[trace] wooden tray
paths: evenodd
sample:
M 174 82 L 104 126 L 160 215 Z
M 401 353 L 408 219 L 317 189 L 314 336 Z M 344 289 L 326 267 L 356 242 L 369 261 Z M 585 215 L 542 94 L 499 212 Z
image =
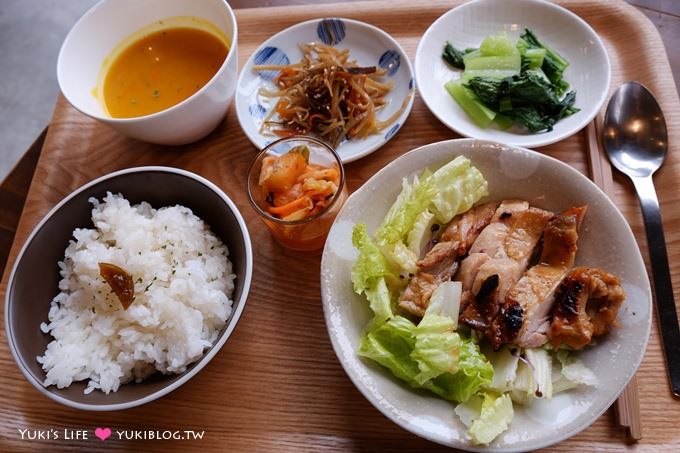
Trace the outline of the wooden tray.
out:
M 430 450 L 438 447 L 403 430 L 376 411 L 352 385 L 339 364 L 329 342 L 322 313 L 319 286 L 319 257 L 299 257 L 277 245 L 248 205 L 244 191 L 246 170 L 256 151 L 239 128 L 233 108 L 222 125 L 206 139 L 185 148 L 163 148 L 128 139 L 75 111 L 62 97 L 57 104 L 0 288 L 3 301 L 9 272 L 21 246 L 38 220 L 65 195 L 89 180 L 118 169 L 149 164 L 176 166 L 201 174 L 221 186 L 240 208 L 250 229 L 254 246 L 255 261 L 252 292 L 239 326 L 221 352 L 201 373 L 175 392 L 143 407 L 113 413 L 90 413 L 64 407 L 40 395 L 22 376 L 9 353 L 4 331 L 0 345 L 0 450 L 96 448 L 102 442 L 94 436 L 94 428 L 165 430 L 206 430 L 202 441 L 118 441 L 116 433 L 106 441 L 106 446 L 134 450 L 198 449 L 257 450 Z M 567 0 L 559 2 L 589 22 L 604 40 L 612 62 L 612 90 L 626 80 L 637 80 L 648 86 L 658 97 L 668 122 L 671 147 L 667 163 L 655 178 L 662 206 L 676 296 L 680 301 L 680 182 L 680 162 L 675 153 L 680 151 L 680 104 L 663 44 L 654 26 L 640 12 L 625 3 Z M 426 2 L 413 9 L 410 1 L 362 3 L 238 10 L 240 64 L 267 38 L 288 26 L 312 18 L 335 16 L 366 20 L 393 35 L 413 59 L 419 39 L 433 21 L 460 1 Z M 680 450 L 680 403 L 671 398 L 655 321 L 648 349 L 638 375 L 644 439 L 637 447 L 646 450 Z M 376 153 L 346 166 L 350 190 L 354 190 L 381 167 L 409 149 L 458 136 L 443 126 L 417 97 L 411 116 L 396 137 Z M 625 435 L 615 427 L 611 409 L 586 430 L 552 448 L 557 451 L 623 450 Z M 628 180 L 617 174 L 615 178 L 615 201 L 630 222 L 645 257 L 647 252 L 638 204 Z M 565 141 L 539 149 L 587 173 L 585 135 L 583 131 Z M 22 441 L 19 430 L 60 430 L 58 440 Z M 88 441 L 65 440 L 63 428 L 88 429 Z

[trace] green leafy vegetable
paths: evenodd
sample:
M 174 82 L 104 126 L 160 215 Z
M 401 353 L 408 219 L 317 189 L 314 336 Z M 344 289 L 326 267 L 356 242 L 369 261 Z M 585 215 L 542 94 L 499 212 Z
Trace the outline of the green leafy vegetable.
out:
M 410 357 L 415 344 L 413 333 L 415 326 L 411 321 L 400 316 L 396 316 L 385 323 L 367 332 L 361 342 L 358 353 L 362 356 L 369 358 L 387 368 L 397 377 L 414 387 L 419 387 L 414 377 L 420 373 L 417 362 Z
M 520 52 L 514 43 L 510 40 L 505 32 L 494 35 L 490 35 L 485 38 L 480 46 L 479 50 L 482 55 L 491 56 L 520 56 Z
M 454 216 L 467 211 L 480 199 L 488 194 L 488 184 L 479 170 L 471 164 L 470 160 L 462 156 L 458 157 L 435 172 L 431 178 L 436 189 L 436 193 L 431 202 L 431 207 L 438 221 L 444 224 L 450 222 Z
M 504 115 L 523 125 L 533 132 L 538 132 L 544 130 L 551 130 L 557 121 L 578 111 L 573 105 L 575 100 L 575 92 L 569 92 L 561 100 L 556 92 L 554 87 L 542 74 L 534 70 L 526 70 L 519 76 L 497 80 L 499 79 L 474 77 L 466 85 L 482 103 L 493 111 L 502 111 Z
M 465 70 L 509 70 L 519 72 L 521 68 L 521 58 L 519 54 L 515 55 L 499 56 L 482 56 L 471 58 L 465 60 Z
M 546 52 L 543 63 L 541 67 L 552 83 L 558 83 L 562 78 L 564 72 L 569 65 L 567 61 L 557 53 L 550 48 L 539 41 L 539 40 L 531 30 L 525 29 L 523 34 L 519 37 L 527 43 L 527 48 L 531 49 L 535 48 L 544 49 Z
M 487 106 L 489 106 L 492 110 L 497 109 L 500 102 L 500 97 L 504 94 L 503 86 L 507 79 L 508 78 L 500 80 L 491 78 L 481 77 L 475 77 L 470 79 L 466 85 L 479 100 Z
M 468 401 L 457 405 L 454 411 L 459 417 L 462 423 L 466 425 L 468 428 L 472 426 L 474 420 L 480 417 L 483 404 L 485 399 L 483 394 L 473 395 Z
M 507 116 L 503 114 L 500 113 L 495 116 L 494 121 L 498 126 L 501 130 L 506 130 L 510 128 L 513 124 L 513 120 Z
M 487 128 L 494 122 L 506 130 L 513 122 L 523 126 L 532 132 L 551 131 L 558 121 L 579 111 L 574 105 L 576 92 L 568 91 L 569 85 L 562 77 L 569 63 L 553 50 L 541 42 L 531 30 L 526 29 L 515 44 L 503 33 L 486 37 L 479 49 L 468 53 L 458 51 L 448 43 L 444 53 L 456 56 L 457 67 L 465 70 L 461 79 L 447 82 L 444 87 L 478 126 Z M 495 119 L 499 112 L 503 117 Z
M 361 339 L 358 354 L 387 368 L 392 374 L 412 387 L 428 390 L 445 399 L 454 402 L 476 401 L 479 409 L 469 421 L 479 432 L 478 437 L 483 441 L 493 432 L 485 426 L 500 417 L 501 422 L 507 418 L 507 411 L 501 411 L 503 401 L 495 397 L 487 402 L 487 389 L 493 381 L 494 370 L 491 364 L 481 352 L 475 340 L 461 335 L 457 332 L 462 286 L 460 282 L 443 282 L 433 293 L 424 316 L 417 324 L 393 311 L 393 302 L 405 282 L 398 274 L 406 270 L 416 270 L 415 262 L 431 237 L 434 223 L 444 225 L 458 214 L 466 211 L 488 192 L 486 180 L 467 158 L 460 156 L 433 172 L 425 171 L 420 176 L 402 180 L 402 189 L 375 234 L 375 241 L 370 237 L 364 224 L 355 225 L 352 235 L 352 242 L 359 254 L 352 267 L 352 282 L 355 292 L 366 296 L 374 315 Z
M 378 326 L 393 316 L 390 293 L 385 282 L 384 278 L 379 278 L 375 284 L 374 287 L 366 289 L 365 293 L 371 309 L 375 314 L 373 322 Z
M 415 378 L 420 386 L 426 382 L 444 373 L 456 373 L 458 369 L 458 355 L 460 344 L 460 336 L 453 331 L 453 320 L 448 317 L 434 314 L 426 315 L 416 327 L 416 341 L 414 350 L 410 356 L 418 363 L 420 372 Z
M 465 67 L 463 60 L 464 53 L 460 51 L 454 47 L 448 42 L 446 42 L 442 57 L 452 66 L 459 69 L 464 69 Z
M 468 339 L 463 339 L 454 333 L 459 343 L 458 371 L 454 374 L 445 372 L 433 379 L 423 381 L 423 369 L 430 371 L 429 366 L 436 363 L 445 367 L 450 365 L 448 359 L 439 354 L 428 357 L 428 367 L 424 367 L 416 358 L 423 359 L 425 355 L 417 355 L 414 359 L 413 354 L 417 347 L 416 326 L 408 320 L 400 316 L 396 316 L 383 324 L 368 331 L 363 338 L 359 350 L 359 355 L 372 359 L 387 368 L 397 377 L 415 388 L 427 389 L 447 400 L 457 402 L 464 402 L 468 400 L 490 382 L 493 375 L 492 367 L 481 354 L 475 343 Z M 422 344 L 420 351 L 425 351 Z M 436 351 L 442 348 L 432 348 Z
M 519 74 L 519 71 L 514 70 L 502 69 L 489 69 L 473 70 L 467 69 L 463 74 L 460 80 L 465 83 L 475 77 L 489 78 L 501 80 L 510 77 L 514 76 Z
M 382 249 L 384 254 L 394 269 L 401 275 L 408 275 L 417 272 L 417 265 L 418 255 L 410 249 L 401 241 L 398 241 L 394 243 L 384 245 Z
M 583 362 L 570 355 L 569 351 L 565 350 L 560 350 L 555 354 L 557 360 L 553 361 L 553 394 L 574 388 L 580 385 L 588 385 L 592 386 L 597 384 L 597 379 L 591 370 L 584 365 Z M 559 365 L 555 364 L 556 361 Z
M 415 330 L 416 344 L 411 356 L 417 362 L 421 372 L 415 378 L 420 385 L 444 373 L 456 373 L 459 368 L 459 356 L 460 338 L 458 334 L 454 332 L 457 326 L 458 316 L 462 287 L 461 282 L 444 282 L 434 291 L 429 305 L 422 319 Z
M 517 355 L 511 354 L 508 348 L 504 347 L 498 351 L 494 351 L 490 348 L 482 350 L 484 354 L 493 366 L 494 372 L 493 380 L 488 388 L 498 392 L 506 392 L 512 389 L 516 376 L 519 360 Z
M 467 48 L 462 51 L 458 50 L 447 41 L 443 52 L 442 57 L 451 65 L 459 69 L 464 69 L 464 59 L 466 55 L 472 53 L 477 52 L 477 49 L 471 48 Z
M 479 417 L 473 421 L 472 425 L 468 431 L 474 443 L 479 444 L 488 444 L 500 434 L 506 430 L 514 415 L 512 402 L 508 395 L 504 394 L 499 396 L 487 391 L 484 395 L 484 400 L 482 404 L 481 413 Z
M 451 401 L 466 402 L 476 393 L 492 381 L 494 372 L 492 366 L 480 351 L 478 345 L 471 339 L 461 338 L 461 342 L 459 351 L 459 369 L 457 373 L 453 374 L 445 373 L 436 378 L 426 387 L 443 398 Z
M 431 230 L 435 223 L 435 217 L 433 213 L 428 210 L 424 210 L 417 218 L 411 230 L 408 234 L 406 243 L 408 247 L 416 256 L 420 257 L 432 234 Z
M 359 255 L 352 267 L 352 279 L 354 290 L 359 295 L 367 289 L 374 288 L 378 280 L 382 278 L 395 281 L 398 277 L 391 268 L 387 260 L 377 246 L 371 239 L 367 233 L 365 224 L 356 224 L 353 230 L 352 239 L 354 247 L 359 251 Z
M 485 128 L 489 126 L 497 114 L 481 102 L 470 89 L 465 86 L 461 80 L 451 80 L 445 84 L 445 88 L 450 95 L 456 100 L 461 107 L 479 127 Z
M 433 174 L 425 173 L 411 183 L 405 178 L 402 183 L 402 190 L 375 234 L 378 246 L 385 248 L 406 240 L 422 214 L 428 209 L 435 214 L 437 220 L 442 223 L 448 223 L 456 214 L 466 211 L 483 196 L 487 195 L 487 183 L 480 172 L 473 166 L 467 158 L 460 156 L 439 169 Z
M 545 49 L 527 49 L 522 56 L 524 61 L 526 61 L 530 69 L 537 69 L 542 67 L 543 63 L 546 53 Z
M 531 71 L 526 71 L 521 76 L 510 79 L 505 79 L 501 84 L 502 95 L 507 96 L 518 104 L 524 103 L 545 104 L 558 104 L 559 100 L 550 82 L 541 77 L 538 73 Z
M 425 174 L 410 183 L 405 177 L 402 184 L 402 191 L 395 202 L 391 207 L 379 228 L 375 234 L 377 240 L 380 245 L 394 243 L 403 240 L 409 232 L 420 214 L 426 210 L 432 199 L 435 195 L 436 189 L 431 178 L 429 178 L 429 174 Z
M 359 251 L 359 255 L 352 267 L 352 281 L 354 290 L 358 294 L 365 293 L 375 316 L 374 322 L 379 324 L 392 317 L 391 300 L 386 281 L 398 282 L 398 278 L 391 268 L 386 258 L 368 235 L 365 224 L 357 224 L 354 228 L 352 238 L 353 244 Z

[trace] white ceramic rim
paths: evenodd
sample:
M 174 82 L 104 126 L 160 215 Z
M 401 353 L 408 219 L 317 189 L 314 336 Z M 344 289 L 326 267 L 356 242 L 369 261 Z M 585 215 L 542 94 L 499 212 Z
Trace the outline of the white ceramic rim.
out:
M 5 330 L 10 350 L 15 361 L 22 373 L 29 382 L 44 395 L 57 402 L 73 408 L 90 411 L 110 411 L 126 409 L 146 404 L 170 393 L 188 381 L 210 362 L 223 346 L 235 328 L 246 304 L 251 284 L 253 269 L 252 244 L 246 224 L 233 201 L 216 185 L 200 175 L 178 168 L 159 166 L 144 166 L 125 169 L 104 175 L 83 185 L 64 198 L 47 213 L 32 231 L 22 247 L 14 263 L 8 282 L 5 298 Z M 78 403 L 48 391 L 46 387 L 29 373 L 23 359 L 16 350 L 12 331 L 9 320 L 10 300 L 10 295 L 16 271 L 25 251 L 35 236 L 51 218 L 64 204 L 83 191 L 99 183 L 118 176 L 131 173 L 141 173 L 147 171 L 171 173 L 190 178 L 204 185 L 217 194 L 233 213 L 238 223 L 245 244 L 246 266 L 243 278 L 243 289 L 240 299 L 235 303 L 236 309 L 227 320 L 228 324 L 220 340 L 214 344 L 208 353 L 202 356 L 194 367 L 185 373 L 175 382 L 145 397 L 130 402 L 113 404 L 101 405 Z
M 521 144 L 515 144 L 510 141 L 506 141 L 506 145 L 529 148 L 545 146 L 558 142 L 579 132 L 597 116 L 609 94 L 611 83 L 611 63 L 604 44 L 599 36 L 588 23 L 576 14 L 557 4 L 544 0 L 513 0 L 518 8 L 523 6 L 519 2 L 538 4 L 558 11 L 578 23 L 588 31 L 593 42 L 600 48 L 605 57 L 606 69 L 606 84 L 595 104 L 597 105 L 590 114 L 583 117 L 573 129 L 547 139 L 542 139 L 540 134 L 521 135 L 520 137 L 536 137 L 536 141 L 528 141 Z M 475 0 L 462 4 L 448 11 L 433 22 L 423 35 L 417 48 L 414 63 L 418 67 L 418 58 L 425 43 L 426 39 L 434 25 L 444 20 L 448 16 L 465 8 L 476 7 L 478 3 L 500 1 L 498 0 Z M 463 132 L 452 122 L 431 106 L 427 99 L 420 90 L 420 81 L 416 75 L 416 82 L 421 98 L 429 110 L 439 121 L 450 129 L 464 137 L 475 138 Z
M 401 58 L 406 64 L 410 78 L 417 85 L 414 69 L 408 55 L 397 41 L 389 34 L 383 30 L 373 25 L 358 20 L 342 17 L 328 16 L 330 17 L 319 18 L 308 20 L 291 26 L 277 33 L 266 40 L 253 52 L 244 65 L 239 75 L 236 87 L 236 96 L 235 103 L 238 103 L 239 97 L 239 88 L 242 84 L 248 66 L 255 55 L 272 41 L 278 38 L 282 35 L 290 33 L 298 28 L 314 23 L 325 18 L 330 19 L 336 19 L 345 22 L 351 23 L 359 27 L 363 27 L 371 32 L 381 35 L 391 42 L 400 53 Z M 374 152 L 396 136 L 399 131 L 404 125 L 410 114 L 415 100 L 416 95 L 415 86 L 408 92 L 411 92 L 411 97 L 405 109 L 396 121 L 398 121 L 403 117 L 403 121 L 399 122 L 399 126 L 389 139 L 384 138 L 380 141 L 362 151 L 347 158 L 343 157 L 338 150 L 341 145 L 334 149 L 338 154 L 343 164 L 349 163 L 364 157 Z M 251 142 L 258 150 L 262 150 L 254 135 L 244 126 L 245 119 L 242 119 L 238 108 L 236 108 L 236 115 L 241 129 Z
M 92 112 L 86 112 L 70 99 L 63 87 L 59 76 L 61 72 L 62 56 L 65 48 L 73 38 L 72 36 L 73 30 L 83 22 L 89 20 L 90 16 L 105 3 L 113 0 L 101 0 L 85 12 L 72 27 L 61 45 L 57 60 L 57 81 L 61 92 L 71 105 L 80 112 L 97 120 L 115 124 L 133 123 L 142 119 L 154 119 L 179 108 L 195 98 L 206 90 L 212 85 L 219 75 L 227 66 L 237 53 L 235 49 L 237 42 L 238 34 L 237 21 L 233 10 L 226 0 L 221 0 L 226 8 L 233 30 L 233 37 L 230 43 L 228 54 L 222 64 L 211 78 L 200 89 L 184 100 L 165 109 L 151 114 L 126 118 L 118 118 L 105 115 L 100 111 Z M 119 42 L 126 38 L 123 36 Z
M 481 447 L 473 445 L 453 445 L 445 443 L 425 430 L 416 431 L 412 425 L 397 417 L 376 401 L 368 390 L 348 369 L 348 365 L 343 361 L 341 348 L 336 337 L 330 330 L 331 323 L 330 318 L 331 314 L 324 299 L 323 278 L 321 278 L 321 293 L 325 324 L 336 356 L 346 374 L 354 385 L 367 400 L 386 417 L 405 430 L 435 443 L 449 447 L 475 452 L 518 452 L 527 451 L 527 448 L 497 448 Z M 470 138 L 439 141 L 420 146 L 398 157 L 382 168 L 350 195 L 336 217 L 336 221 L 340 218 L 343 210 L 347 208 L 352 197 L 372 181 L 378 178 L 400 159 L 412 153 L 423 152 L 430 146 L 442 143 L 461 143 L 470 144 L 474 143 L 484 146 L 500 146 L 536 155 L 540 159 L 546 159 L 564 167 L 575 178 L 579 178 L 599 191 L 604 198 L 610 203 L 619 217 L 619 221 L 624 223 L 629 234 L 634 237 L 632 230 L 626 219 L 609 197 L 587 177 L 571 166 L 550 156 L 522 147 L 498 143 L 493 141 Z M 654 308 L 650 310 L 642 352 L 632 368 L 632 372 L 620 392 L 608 401 L 606 405 L 592 417 L 574 428 L 555 437 L 532 446 L 535 451 L 558 443 L 582 431 L 594 423 L 614 402 L 625 388 L 637 371 L 644 357 L 648 345 Z M 322 255 L 320 272 L 322 272 L 326 258 L 326 245 Z M 641 268 L 647 270 L 638 248 L 638 258 Z M 647 285 L 649 302 L 653 305 L 651 286 Z

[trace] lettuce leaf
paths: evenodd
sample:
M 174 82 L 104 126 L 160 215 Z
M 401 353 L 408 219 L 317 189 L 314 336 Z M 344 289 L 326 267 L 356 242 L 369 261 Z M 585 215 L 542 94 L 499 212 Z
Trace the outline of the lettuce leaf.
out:
M 358 294 L 365 294 L 375 315 L 373 324 L 380 324 L 393 316 L 391 298 L 388 282 L 398 283 L 398 278 L 389 263 L 380 250 L 368 235 L 365 224 L 358 224 L 354 226 L 352 238 L 353 244 L 359 251 L 359 255 L 352 267 L 352 279 L 354 291 Z
M 352 280 L 354 289 L 357 294 L 361 294 L 368 289 L 375 289 L 378 282 L 381 278 L 388 284 L 398 280 L 398 277 L 383 254 L 367 233 L 365 224 L 356 224 L 353 230 L 352 240 L 354 247 L 358 249 L 359 255 L 352 267 Z
M 498 395 L 491 392 L 485 392 L 480 416 L 474 420 L 468 432 L 472 438 L 473 442 L 477 444 L 488 444 L 507 429 L 514 415 L 511 398 L 506 394 Z
M 532 375 L 532 384 L 529 389 L 535 397 L 540 398 L 551 399 L 553 394 L 552 375 L 552 358 L 547 350 L 539 348 L 531 348 L 525 350 L 526 358 L 534 367 L 534 372 Z
M 419 258 L 420 258 L 427 244 L 430 240 L 432 236 L 432 232 L 431 229 L 436 220 L 434 214 L 428 210 L 425 210 L 418 216 L 410 232 L 408 233 L 406 243 L 408 248 Z
M 378 325 L 393 317 L 392 307 L 390 293 L 385 282 L 384 278 L 380 278 L 375 285 L 375 287 L 366 289 L 365 292 L 367 298 L 371 309 L 374 313 L 374 318 L 372 323 Z
M 426 232 L 422 227 L 421 222 L 428 222 L 421 217 L 425 211 L 429 209 L 440 223 L 448 223 L 454 216 L 471 208 L 479 199 L 488 194 L 487 182 L 477 168 L 471 165 L 470 160 L 463 156 L 459 156 L 432 174 L 425 172 L 410 183 L 407 178 L 403 179 L 401 192 L 389 210 L 382 223 L 376 232 L 377 243 L 382 246 L 405 240 L 418 224 L 419 228 L 407 242 L 415 254 L 419 255 L 418 242 L 422 245 L 422 235 Z M 416 240 L 419 232 L 421 241 Z
M 560 350 L 555 355 L 557 359 L 556 361 L 559 365 L 553 363 L 553 393 L 561 392 L 582 385 L 596 386 L 598 382 L 596 377 L 592 371 L 584 365 L 582 361 L 573 357 L 567 350 Z
M 458 402 L 465 402 L 480 390 L 482 386 L 491 381 L 493 373 L 491 366 L 480 357 L 463 361 L 459 360 L 459 369 L 455 374 L 444 373 L 431 380 L 421 383 L 417 378 L 422 372 L 418 362 L 410 357 L 416 346 L 415 330 L 416 326 L 407 319 L 400 316 L 396 316 L 386 322 L 368 331 L 363 337 L 358 351 L 359 355 L 374 360 L 391 371 L 395 376 L 404 381 L 412 387 L 427 389 L 447 400 Z M 460 339 L 461 348 L 458 349 L 469 355 L 470 349 L 461 346 L 466 345 L 476 348 L 475 344 L 468 340 Z
M 483 394 L 475 394 L 467 402 L 458 404 L 454 411 L 464 425 L 469 428 L 471 427 L 475 419 L 480 417 L 483 404 L 485 399 Z
M 460 402 L 466 401 L 484 386 L 489 384 L 493 377 L 493 369 L 491 365 L 481 353 L 476 343 L 470 339 L 462 339 L 454 330 L 455 323 L 451 315 L 457 312 L 459 302 L 460 282 L 450 282 L 445 284 L 441 294 L 454 297 L 435 297 L 418 326 L 402 316 L 395 316 L 381 324 L 372 323 L 362 339 L 359 351 L 359 355 L 372 359 L 389 369 L 393 374 L 413 387 L 427 389 L 448 400 Z
M 449 317 L 453 323 L 453 330 L 457 330 L 462 292 L 462 282 L 447 281 L 442 283 L 436 288 L 431 297 L 425 316 L 435 314 Z
M 493 366 L 494 372 L 493 381 L 487 388 L 501 393 L 511 390 L 516 377 L 519 359 L 516 355 L 511 354 L 508 347 L 504 347 L 497 351 L 493 351 L 491 347 L 482 348 L 483 353 Z
M 459 361 L 458 365 L 460 369 L 454 374 L 446 373 L 439 376 L 426 384 L 426 387 L 443 398 L 451 401 L 466 402 L 483 387 L 488 385 L 493 380 L 493 369 L 491 365 L 481 353 L 476 343 L 470 339 L 465 339 L 461 338 Z
M 382 250 L 385 256 L 394 269 L 401 275 L 407 276 L 411 273 L 415 274 L 417 271 L 417 264 L 418 256 L 413 253 L 403 242 L 399 241 L 398 242 L 383 246 Z
M 413 332 L 416 326 L 409 320 L 400 316 L 395 317 L 367 332 L 362 339 L 358 353 L 362 356 L 372 359 L 388 369 L 397 377 L 403 380 L 413 387 L 418 387 L 415 377 L 420 373 L 418 365 L 410 356 L 415 346 L 415 339 Z
M 458 334 L 453 331 L 453 322 L 451 318 L 435 314 L 426 314 L 416 329 L 416 341 L 414 350 L 410 356 L 418 363 L 420 372 L 415 379 L 420 385 L 444 373 L 456 373 L 458 369 L 460 338 Z
M 432 295 L 430 303 L 422 319 L 415 330 L 416 339 L 415 348 L 411 356 L 418 364 L 421 371 L 416 377 L 416 381 L 421 385 L 430 380 L 444 373 L 455 374 L 458 370 L 460 339 L 459 335 L 454 332 L 457 326 L 458 314 L 462 286 L 461 282 L 444 282 L 438 286 Z
M 534 392 L 535 392 L 535 386 L 532 371 L 526 363 L 522 361 L 519 361 L 517 367 L 514 381 L 510 391 L 510 395 L 513 401 L 520 404 L 526 404 L 530 402 Z
M 394 203 L 389 210 L 382 223 L 375 234 L 377 240 L 380 245 L 384 245 L 402 241 L 411 230 L 418 217 L 428 206 L 436 194 L 436 189 L 434 185 L 434 180 L 426 173 L 419 178 L 415 177 L 413 182 L 409 183 L 407 177 L 402 180 L 402 190 Z
M 480 199 L 488 194 L 488 185 L 482 174 L 476 167 L 472 166 L 470 160 L 462 156 L 458 157 L 438 170 L 431 176 L 437 193 L 432 200 L 432 209 L 438 221 L 442 223 L 448 223 L 456 215 L 468 210 Z

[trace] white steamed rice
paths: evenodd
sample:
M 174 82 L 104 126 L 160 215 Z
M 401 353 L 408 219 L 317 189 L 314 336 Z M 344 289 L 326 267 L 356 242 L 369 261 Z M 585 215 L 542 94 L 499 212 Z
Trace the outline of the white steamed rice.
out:
M 123 196 L 108 193 L 102 203 L 91 197 L 93 229 L 76 229 L 59 267 L 62 278 L 59 284 L 60 293 L 53 299 L 49 313 L 49 324 L 43 323 L 40 328 L 54 337 L 43 356 L 36 358 L 47 374 L 44 384 L 65 388 L 75 381 L 89 380 L 85 393 L 98 389 L 106 393 L 118 390 L 120 385 L 134 380 L 138 382 L 157 371 L 167 374 L 184 372 L 187 366 L 201 358 L 205 349 L 212 346 L 231 313 L 234 275 L 226 247 L 190 209 L 180 206 L 153 209 L 147 202 L 132 206 Z M 132 275 L 135 285 L 135 301 L 124 311 L 117 297 L 99 274 L 98 262 L 113 263 Z

